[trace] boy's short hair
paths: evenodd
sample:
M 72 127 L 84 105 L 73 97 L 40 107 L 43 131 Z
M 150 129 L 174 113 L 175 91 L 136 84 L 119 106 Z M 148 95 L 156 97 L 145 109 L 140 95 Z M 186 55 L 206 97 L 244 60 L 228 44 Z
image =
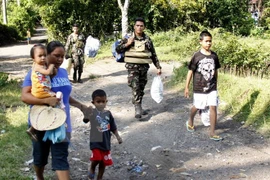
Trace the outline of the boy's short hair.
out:
M 205 30 L 201 32 L 199 38 L 201 40 L 203 40 L 204 37 L 208 37 L 207 36 L 212 38 L 212 37 L 211 33 L 206 30 Z
M 78 27 L 79 29 L 79 25 L 75 23 L 73 26 L 74 27 Z
M 43 44 L 39 43 L 37 44 L 36 44 L 31 48 L 30 53 L 31 58 L 34 59 L 34 55 L 35 51 L 36 48 L 40 48 L 46 50 L 46 48 Z
M 135 25 L 137 21 L 143 22 L 145 27 L 145 20 L 141 17 L 137 17 L 135 20 Z
M 92 94 L 92 100 L 93 100 L 97 97 L 104 97 L 105 96 L 106 97 L 107 96 L 105 91 L 101 89 L 99 89 L 95 90 Z

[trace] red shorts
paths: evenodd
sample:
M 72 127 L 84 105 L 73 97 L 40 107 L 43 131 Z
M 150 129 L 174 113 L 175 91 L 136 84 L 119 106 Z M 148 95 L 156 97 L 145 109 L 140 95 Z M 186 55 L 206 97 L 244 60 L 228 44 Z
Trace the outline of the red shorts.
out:
M 90 161 L 103 161 L 103 162 L 105 166 L 109 166 L 113 164 L 112 158 L 110 152 L 111 151 L 106 151 L 98 149 L 92 149 L 92 154 L 90 158 Z

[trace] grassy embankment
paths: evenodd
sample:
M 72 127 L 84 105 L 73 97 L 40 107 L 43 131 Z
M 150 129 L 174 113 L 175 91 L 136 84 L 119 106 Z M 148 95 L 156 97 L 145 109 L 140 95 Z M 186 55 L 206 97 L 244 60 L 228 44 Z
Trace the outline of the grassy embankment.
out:
M 25 132 L 27 125 L 27 119 L 28 107 L 23 104 L 20 100 L 20 88 L 21 82 L 12 81 L 6 83 L 2 83 L 4 80 L 0 78 L 0 152 L 0 179 L 30 179 L 33 174 L 33 169 L 31 173 L 20 170 L 24 165 L 25 160 L 31 156 L 31 143 Z M 255 77 L 238 77 L 228 74 L 220 73 L 218 86 L 221 102 L 222 102 L 219 109 L 223 110 L 225 114 L 232 116 L 234 120 L 240 121 L 244 121 L 246 125 L 251 125 L 265 135 L 269 136 L 270 124 L 270 95 L 269 93 L 270 83 L 268 79 L 262 79 Z M 185 34 L 180 30 L 174 30 L 174 31 L 158 33 L 150 36 L 154 42 L 159 59 L 164 63 L 167 61 L 178 61 L 184 64 L 190 59 L 194 51 L 199 50 L 198 36 L 199 32 Z M 184 65 L 178 69 L 174 69 L 175 75 L 170 83 L 171 87 L 183 92 L 187 69 Z M 237 37 L 239 42 L 244 43 L 254 48 L 254 46 L 260 46 L 260 50 L 266 53 L 269 48 L 266 42 L 269 41 L 250 37 L 248 38 Z M 96 58 L 87 61 L 89 62 L 107 57 L 111 57 L 111 41 L 103 44 Z M 213 50 L 218 50 L 219 46 L 227 42 L 213 31 Z

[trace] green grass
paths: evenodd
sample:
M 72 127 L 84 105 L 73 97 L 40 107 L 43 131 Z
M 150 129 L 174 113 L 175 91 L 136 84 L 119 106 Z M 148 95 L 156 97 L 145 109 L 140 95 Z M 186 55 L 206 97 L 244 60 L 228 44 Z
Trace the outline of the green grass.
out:
M 0 87 L 0 105 L 7 107 L 18 106 L 22 105 L 24 104 L 20 101 L 21 91 L 21 87 L 20 89 L 21 83 L 22 82 L 18 82 L 15 80 L 11 80 L 13 81 L 9 81 L 8 84 L 1 86 Z
M 253 77 L 243 78 L 230 75 L 226 74 L 219 74 L 219 92 L 221 100 L 225 102 L 221 108 L 227 113 L 233 116 L 236 120 L 245 122 L 245 125 L 253 125 L 260 132 L 268 136 L 270 135 L 270 105 L 270 94 L 269 92 L 270 84 L 269 80 L 264 79 L 260 79 Z
M 31 142 L 24 130 L 28 129 L 27 128 L 27 118 L 29 107 L 25 106 L 20 100 L 21 90 L 21 82 L 14 80 L 9 81 L 5 81 L 0 87 L 0 136 L 0 170 L 0 179 L 29 179 L 33 175 L 28 172 L 24 172 L 21 168 L 25 168 L 24 163 L 29 156 L 31 156 Z
M 29 108 L 25 106 L 21 106 L 16 108 L 9 108 L 5 111 L 1 110 L 0 115 L 1 120 L 0 123 L 0 128 L 1 132 L 0 137 L 0 170 L 1 168 L 0 175 L 0 179 L 29 179 L 30 175 L 19 169 L 24 168 L 24 163 L 30 155 L 31 149 L 31 142 L 24 130 L 28 129 L 27 128 L 27 116 Z

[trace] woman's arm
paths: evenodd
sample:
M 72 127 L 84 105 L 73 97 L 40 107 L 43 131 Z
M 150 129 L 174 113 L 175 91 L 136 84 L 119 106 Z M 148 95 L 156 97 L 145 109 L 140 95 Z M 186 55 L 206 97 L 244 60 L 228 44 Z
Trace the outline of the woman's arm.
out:
M 59 101 L 56 97 L 52 97 L 40 99 L 35 97 L 31 94 L 31 86 L 26 86 L 22 88 L 21 99 L 24 103 L 31 105 L 48 105 L 54 107 L 59 103 Z
M 89 119 L 89 118 L 92 113 L 92 107 L 90 106 L 87 107 L 87 106 L 81 103 L 72 97 L 70 95 L 69 101 L 70 105 L 71 105 L 75 107 L 76 107 L 81 110 L 81 111 L 84 115 L 84 119 Z

